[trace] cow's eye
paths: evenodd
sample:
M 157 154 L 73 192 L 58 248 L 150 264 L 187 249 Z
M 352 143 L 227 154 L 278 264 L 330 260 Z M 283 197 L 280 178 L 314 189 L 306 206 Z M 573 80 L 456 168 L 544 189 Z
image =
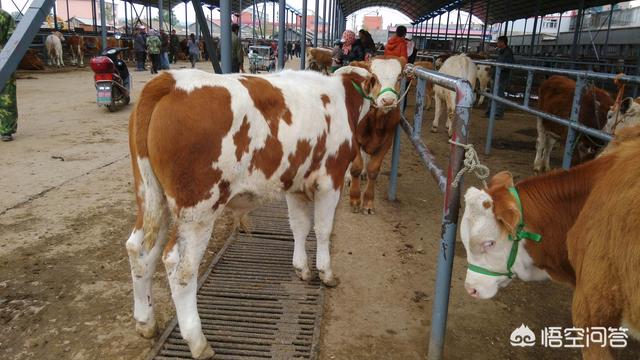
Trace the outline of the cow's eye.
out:
M 482 247 L 483 251 L 486 251 L 490 249 L 495 245 L 495 241 L 491 240 L 489 241 L 487 241 L 483 242 Z

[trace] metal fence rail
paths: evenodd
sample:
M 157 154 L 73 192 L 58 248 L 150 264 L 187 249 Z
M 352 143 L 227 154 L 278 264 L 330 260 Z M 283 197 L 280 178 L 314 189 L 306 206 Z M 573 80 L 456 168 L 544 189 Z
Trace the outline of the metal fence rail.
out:
M 476 60 L 475 64 L 489 65 L 495 67 L 495 74 L 492 92 L 483 91 L 482 95 L 492 100 L 485 146 L 485 154 L 489 154 L 491 150 L 495 120 L 496 104 L 500 103 L 568 127 L 568 131 L 563 158 L 563 165 L 565 169 L 570 167 L 574 146 L 577 139 L 577 131 L 607 141 L 611 141 L 611 135 L 599 130 L 582 125 L 578 121 L 581 104 L 582 93 L 586 86 L 588 80 L 613 81 L 617 76 L 613 74 L 592 72 L 590 71 L 540 67 L 527 65 L 501 63 Z M 568 76 L 576 79 L 576 87 L 573 98 L 571 114 L 569 119 L 564 119 L 555 115 L 543 112 L 529 106 L 529 101 L 533 80 L 534 73 L 539 73 Z M 524 99 L 522 104 L 506 99 L 503 94 L 498 94 L 500 78 L 504 69 L 527 71 L 527 78 Z M 636 76 L 625 75 L 618 78 L 624 83 L 640 84 L 640 77 Z
M 444 171 L 436 165 L 434 156 L 421 139 L 421 133 L 423 113 L 423 102 L 427 80 L 456 92 L 456 105 L 455 118 L 453 124 L 455 130 L 452 137 L 453 141 L 463 144 L 467 144 L 471 108 L 473 103 L 473 90 L 468 81 L 421 68 L 417 66 L 414 70 L 414 75 L 417 79 L 415 112 L 412 126 L 402 113 L 400 125 L 396 130 L 393 147 L 390 184 L 388 196 L 390 200 L 395 200 L 396 192 L 400 151 L 400 129 L 404 130 L 420 156 L 427 170 L 434 178 L 438 184 L 439 190 L 444 193 L 444 201 L 442 221 L 442 230 L 439 250 L 434 301 L 428 355 L 429 360 L 437 360 L 442 358 L 446 325 L 451 278 L 460 202 L 461 187 L 452 188 L 452 182 L 462 167 L 464 156 L 464 149 L 451 144 L 449 163 L 446 175 Z M 404 109 L 406 96 L 399 105 Z M 406 81 L 403 81 L 402 88 L 406 88 Z

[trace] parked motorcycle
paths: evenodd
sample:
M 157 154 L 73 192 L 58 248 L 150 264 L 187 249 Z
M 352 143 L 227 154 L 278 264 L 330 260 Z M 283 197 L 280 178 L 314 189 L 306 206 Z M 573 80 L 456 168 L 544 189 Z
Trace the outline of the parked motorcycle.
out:
M 91 59 L 90 66 L 94 73 L 95 86 L 97 90 L 97 102 L 98 106 L 106 106 L 111 113 L 130 103 L 131 77 L 126 64 L 122 59 L 118 58 L 118 54 L 128 49 L 126 48 L 107 48 L 102 52 L 102 56 L 98 56 Z

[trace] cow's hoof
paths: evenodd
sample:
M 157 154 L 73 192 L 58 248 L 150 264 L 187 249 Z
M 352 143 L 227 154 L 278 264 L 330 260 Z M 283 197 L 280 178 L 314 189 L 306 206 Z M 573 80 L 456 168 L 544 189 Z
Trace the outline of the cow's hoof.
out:
M 136 322 L 136 332 L 142 337 L 148 339 L 154 338 L 156 334 L 156 329 L 157 331 L 155 319 L 154 319 L 148 322 Z
M 207 343 L 205 341 L 205 346 L 199 354 L 193 353 L 192 354 L 192 358 L 202 360 L 206 359 L 210 359 L 214 357 L 215 353 L 211 346 Z
M 367 179 L 367 174 L 365 173 L 361 174 L 360 177 L 361 181 L 366 181 Z
M 311 271 L 307 268 L 300 270 L 299 269 L 295 269 L 296 274 L 301 280 L 305 281 L 309 281 L 311 278 Z
M 375 209 L 373 208 L 363 208 L 363 214 L 368 215 L 375 215 Z
M 360 207 L 361 206 L 352 204 L 351 207 L 352 213 L 359 213 L 360 211 Z
M 326 276 L 325 272 L 320 271 L 319 276 L 323 284 L 327 287 L 334 287 L 338 286 L 340 282 L 339 279 L 331 274 L 330 276 Z
M 436 133 L 438 132 L 438 128 L 433 126 L 432 125 L 431 131 L 432 133 Z

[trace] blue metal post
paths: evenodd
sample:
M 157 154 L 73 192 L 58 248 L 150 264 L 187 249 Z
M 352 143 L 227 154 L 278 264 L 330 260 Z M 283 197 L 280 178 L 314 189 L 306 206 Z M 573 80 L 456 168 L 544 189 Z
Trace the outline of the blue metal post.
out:
M 492 139 L 495 121 L 495 115 L 497 103 L 496 103 L 495 99 L 491 99 L 491 105 L 488 128 L 487 130 L 485 150 L 485 154 L 490 154 L 492 143 Z M 501 66 L 497 65 L 496 68 L 494 81 L 492 93 L 494 96 L 498 96 L 498 92 L 500 85 Z M 502 96 L 502 94 L 499 95 Z
M 43 21 L 50 11 L 54 3 L 54 0 L 34 0 L 30 5 L 13 33 L 0 53 L 0 91 L 2 90 L 9 79 L 16 70 L 21 60 L 28 49 L 34 37 L 37 33 L 41 26 Z
M 326 46 L 326 42 L 327 20 L 326 16 L 327 14 L 327 0 L 323 0 L 323 13 L 322 20 L 323 18 L 322 25 L 323 23 L 322 30 L 323 28 L 322 35 L 322 45 L 325 46 Z
M 431 329 L 428 353 L 428 360 L 439 360 L 443 358 L 443 354 L 452 271 L 460 203 L 460 194 L 463 187 L 461 182 L 457 188 L 452 187 L 452 181 L 462 167 L 464 156 L 464 148 L 451 144 L 450 149 L 450 159 L 447 174 L 447 182 L 445 191 L 440 248 L 438 259 L 434 300 L 431 321 Z M 466 80 L 463 84 L 458 83 L 457 90 L 456 118 L 454 122 L 455 130 L 451 140 L 467 145 L 470 114 L 470 109 L 473 102 L 473 93 L 471 85 Z
M 215 73 L 219 74 L 223 73 L 220 64 L 218 61 L 218 49 L 213 44 L 211 32 L 202 8 L 201 0 L 191 0 L 196 16 L 196 37 L 198 37 L 199 33 L 197 25 L 200 24 L 200 27 L 205 31 L 202 31 L 204 37 L 205 45 L 209 54 L 209 58 L 212 64 Z M 226 30 L 229 40 L 227 53 L 229 57 L 231 56 L 230 51 L 231 47 L 230 42 L 230 33 L 231 11 L 230 0 L 221 0 L 220 6 L 221 24 L 221 36 L 224 38 Z M 230 68 L 225 73 L 232 71 L 230 67 L 231 62 L 230 57 L 228 62 Z M 221 59 L 225 59 L 224 51 L 223 49 Z M 221 50 L 225 43 L 222 39 L 221 42 Z M 223 10 L 223 4 L 227 8 Z
M 100 8 L 101 26 L 102 48 L 103 50 L 107 48 L 107 38 L 106 17 L 106 9 L 105 0 L 100 0 Z
M 318 46 L 318 33 L 319 15 L 318 17 L 319 11 L 319 0 L 316 0 L 315 3 L 314 23 L 314 29 L 313 46 L 316 47 Z
M 400 141 L 401 129 L 398 125 L 395 130 L 394 138 L 392 146 L 392 152 L 391 165 L 389 185 L 388 194 L 388 200 L 393 201 L 397 200 L 397 185 L 398 171 L 400 156 Z M 406 79 L 403 78 L 401 82 L 401 89 L 400 93 L 404 93 L 407 85 Z M 404 109 L 404 105 L 406 101 L 406 96 L 398 105 L 400 109 Z
M 307 22 L 307 0 L 302 0 L 302 5 L 301 28 L 301 32 L 302 38 L 300 42 L 301 49 L 300 56 L 300 70 L 304 70 L 306 61 L 306 44 Z
M 578 77 L 576 81 L 576 85 L 575 90 L 570 118 L 571 122 L 577 122 L 580 109 L 580 102 L 583 90 L 585 86 L 585 79 L 582 77 Z M 562 165 L 565 170 L 571 167 L 572 155 L 577 136 L 575 128 L 569 127 L 564 152 L 563 163 Z
M 530 98 L 531 88 L 532 88 L 533 74 L 533 70 L 529 70 L 527 76 L 526 85 L 523 104 L 524 106 L 528 106 Z
M 414 115 L 413 132 L 412 136 L 415 138 L 420 138 L 421 136 L 422 121 L 423 115 L 423 107 L 424 95 L 426 84 L 426 80 L 422 78 L 417 79 L 416 93 L 415 110 Z
M 285 41 L 286 13 L 285 15 L 286 9 L 286 0 L 279 0 L 279 13 L 278 11 L 279 19 L 278 42 L 278 69 L 284 69 L 285 53 L 285 45 L 286 47 Z
M 222 72 L 226 74 L 232 72 L 232 52 L 231 19 L 231 0 L 221 0 L 220 3 L 221 29 L 220 43 L 221 59 L 222 65 L 221 63 Z M 254 27 L 254 34 L 255 32 L 255 25 Z

